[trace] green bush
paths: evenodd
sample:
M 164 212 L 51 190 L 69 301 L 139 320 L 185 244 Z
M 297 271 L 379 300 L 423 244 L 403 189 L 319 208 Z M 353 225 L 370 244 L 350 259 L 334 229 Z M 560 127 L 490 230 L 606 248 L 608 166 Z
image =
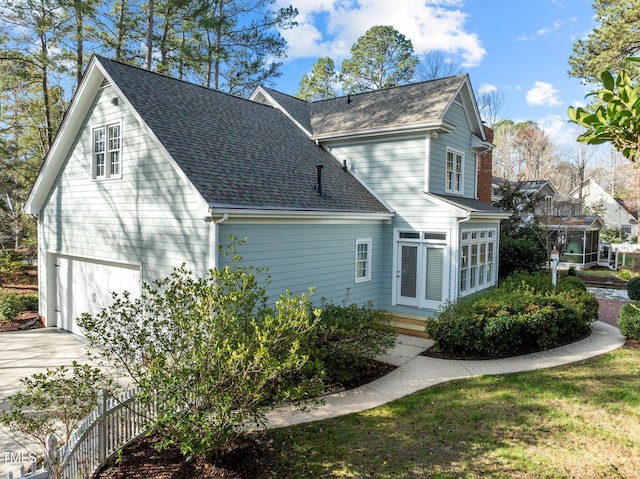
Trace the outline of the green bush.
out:
M 558 281 L 556 288 L 557 291 L 570 291 L 574 290 L 581 291 L 587 291 L 587 287 L 583 280 L 575 276 L 568 276 Z
M 351 304 L 347 305 L 324 304 L 321 308 L 320 320 L 303 345 L 304 352 L 309 355 L 310 360 L 309 364 L 322 369 L 328 382 L 337 382 L 342 383 L 351 381 L 370 366 L 375 355 L 382 354 L 395 343 L 396 334 L 390 323 L 390 314 L 385 311 L 375 309 L 369 303 L 364 305 Z
M 640 308 L 638 303 L 627 303 L 621 309 L 618 318 L 618 326 L 622 334 L 626 337 L 630 339 L 640 340 Z
M 5 290 L 0 290 L 0 321 L 9 321 L 16 317 L 20 313 L 24 311 L 36 310 L 38 306 L 38 296 L 35 294 L 19 294 L 13 291 Z
M 589 333 L 591 323 L 597 319 L 598 301 L 593 295 L 584 291 L 579 283 L 571 280 L 554 292 L 547 275 L 537 273 L 531 274 L 517 273 L 508 278 L 498 287 L 483 294 L 464 298 L 447 306 L 437 317 L 427 323 L 426 332 L 434 341 L 436 350 L 454 353 L 465 353 L 484 356 L 503 356 L 551 348 L 582 337 Z
M 230 265 L 222 269 L 212 269 L 206 277 L 198 278 L 182 266 L 165 279 L 143 284 L 142 296 L 133 299 L 126 293 L 114 296 L 114 304 L 94 315 L 84 314 L 77 320 L 94 349 L 118 371 L 126 372 L 138 388 L 138 397 L 145 407 L 154 407 L 157 413 L 147 426 L 161 434 L 160 448 L 176 445 L 186 457 L 209 456 L 219 459 L 231 441 L 252 425 L 264 425 L 266 411 L 270 408 L 312 397 L 322 388 L 321 378 L 298 375 L 309 360 L 303 350 L 304 340 L 317 325 L 320 311 L 311 309 L 307 294 L 295 296 L 286 291 L 271 307 L 266 293 L 257 276 L 262 270 L 242 266 L 231 245 L 229 249 Z
M 630 299 L 634 301 L 640 300 L 640 275 L 639 277 L 635 277 L 631 279 L 627 282 L 627 291 Z

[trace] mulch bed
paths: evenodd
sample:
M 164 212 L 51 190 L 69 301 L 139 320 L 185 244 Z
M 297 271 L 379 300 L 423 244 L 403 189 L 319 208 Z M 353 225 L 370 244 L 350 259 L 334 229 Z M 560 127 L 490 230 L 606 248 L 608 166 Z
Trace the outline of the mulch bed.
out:
M 159 438 L 153 435 L 139 438 L 123 449 L 120 459 L 113 460 L 96 475 L 95 479 L 145 479 L 149 478 L 160 479 L 253 479 L 270 477 L 276 459 L 282 452 L 275 449 L 264 431 L 256 431 L 238 438 L 224 454 L 220 464 L 216 464 L 213 460 L 198 458 L 187 462 L 176 446 L 159 452 L 155 448 Z M 375 380 L 393 371 L 397 367 L 384 363 L 376 362 L 355 381 L 343 385 L 344 389 L 352 389 Z
M 39 319 L 37 311 L 27 311 L 20 314 L 12 320 L 6 321 L 0 321 L 0 332 L 14 331 L 30 329 L 35 329 L 45 327 Z

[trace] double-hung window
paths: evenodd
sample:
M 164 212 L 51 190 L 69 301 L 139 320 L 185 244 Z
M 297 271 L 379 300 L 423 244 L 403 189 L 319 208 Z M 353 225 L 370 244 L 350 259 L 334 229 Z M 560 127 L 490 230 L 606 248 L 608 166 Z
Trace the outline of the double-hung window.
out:
M 93 154 L 92 175 L 94 179 L 99 179 L 120 178 L 122 166 L 122 130 L 120 122 L 94 128 L 93 133 L 92 144 Z
M 446 192 L 461 194 L 463 193 L 463 176 L 464 154 L 460 152 L 451 149 L 447 149 L 446 154 L 446 183 L 445 188 Z
M 355 282 L 360 282 L 369 281 L 371 278 L 371 239 L 360 239 L 356 241 L 356 249 L 355 272 Z

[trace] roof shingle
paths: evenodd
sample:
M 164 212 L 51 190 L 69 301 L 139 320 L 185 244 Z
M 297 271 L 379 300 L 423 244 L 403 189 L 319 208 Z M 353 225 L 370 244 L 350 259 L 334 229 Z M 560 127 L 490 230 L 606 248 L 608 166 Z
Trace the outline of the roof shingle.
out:
M 343 171 L 339 163 L 322 148 L 314 143 L 281 112 L 275 108 L 171 78 L 96 56 L 108 74 L 207 202 L 214 207 L 226 207 L 307 211 L 322 211 L 388 213 L 388 209 L 348 172 Z M 317 164 L 324 165 L 322 173 L 324 197 L 316 192 Z

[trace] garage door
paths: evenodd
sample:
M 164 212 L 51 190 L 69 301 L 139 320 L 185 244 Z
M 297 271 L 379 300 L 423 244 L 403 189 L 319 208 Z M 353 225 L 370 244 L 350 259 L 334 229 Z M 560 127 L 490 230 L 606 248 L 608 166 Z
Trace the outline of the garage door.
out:
M 101 309 L 109 306 L 112 302 L 112 292 L 119 292 L 128 291 L 135 296 L 140 295 L 141 283 L 141 278 L 139 266 L 67 256 L 58 255 L 55 262 L 56 278 L 56 325 L 61 328 L 78 334 L 82 333 L 76 322 L 76 318 L 86 312 L 94 315 Z

